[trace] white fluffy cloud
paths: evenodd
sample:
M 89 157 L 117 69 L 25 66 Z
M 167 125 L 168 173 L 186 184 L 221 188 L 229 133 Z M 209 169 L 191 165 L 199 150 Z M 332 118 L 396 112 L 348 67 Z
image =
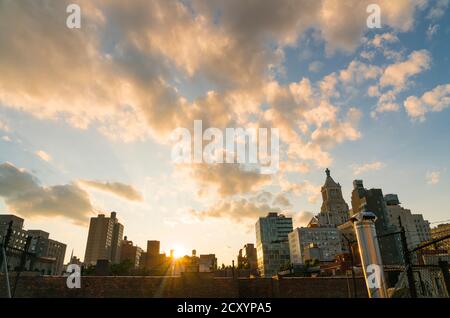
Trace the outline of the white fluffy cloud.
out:
M 429 171 L 431 172 L 427 172 L 426 177 L 427 183 L 431 185 L 435 185 L 439 183 L 440 181 L 441 172 L 439 171 Z
M 372 117 L 376 117 L 378 113 L 397 111 L 401 108 L 397 101 L 398 94 L 408 88 L 411 83 L 411 79 L 415 76 L 429 69 L 431 65 L 431 54 L 426 50 L 413 51 L 404 61 L 397 62 L 390 65 L 385 68 L 379 82 L 378 87 L 371 87 L 369 90 L 369 95 L 378 96 L 379 100 L 376 109 L 371 113 Z
M 363 164 L 358 164 L 352 165 L 353 173 L 355 176 L 360 175 L 369 171 L 374 171 L 379 170 L 385 167 L 386 165 L 385 163 L 378 161 L 375 162 Z
M 436 87 L 432 90 L 425 93 L 420 97 L 412 96 L 408 97 L 404 102 L 404 106 L 409 116 L 413 119 L 425 120 L 425 115 L 429 112 L 441 112 L 446 108 L 450 106 L 450 83 L 445 85 L 440 85 Z
M 39 150 L 35 152 L 36 156 L 37 156 L 41 159 L 47 162 L 51 161 L 52 159 L 51 155 L 50 155 L 46 152 L 42 150 Z

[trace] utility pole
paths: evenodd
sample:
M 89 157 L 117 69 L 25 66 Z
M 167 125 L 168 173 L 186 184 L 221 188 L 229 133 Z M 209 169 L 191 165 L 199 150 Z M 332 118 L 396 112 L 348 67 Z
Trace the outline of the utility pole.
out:
M 411 298 L 417 298 L 417 292 L 415 286 L 415 282 L 414 275 L 411 262 L 410 253 L 408 249 L 408 246 L 404 226 L 403 228 L 401 218 L 399 215 L 398 219 L 400 228 L 400 232 L 403 254 L 407 277 L 410 293 Z
M 356 298 L 357 298 L 357 293 L 356 280 L 354 268 L 354 256 L 352 246 L 352 242 L 347 238 L 345 234 L 342 234 L 345 239 L 347 242 L 348 247 L 351 258 L 351 267 L 353 286 L 353 297 Z
M 14 298 L 16 291 L 18 283 L 19 278 L 21 273 L 25 268 L 27 257 L 28 251 L 30 247 L 32 238 L 31 236 L 27 236 L 24 252 L 22 253 L 20 265 L 18 272 L 17 272 L 14 284 L 14 289 L 12 294 L 12 298 Z

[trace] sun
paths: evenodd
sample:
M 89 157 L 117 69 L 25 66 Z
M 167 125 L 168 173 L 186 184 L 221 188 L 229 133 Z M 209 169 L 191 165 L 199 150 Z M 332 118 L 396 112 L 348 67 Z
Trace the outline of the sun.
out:
M 175 254 L 173 254 L 176 259 L 180 258 L 188 254 L 187 249 L 182 246 L 183 245 L 177 244 L 172 248 Z

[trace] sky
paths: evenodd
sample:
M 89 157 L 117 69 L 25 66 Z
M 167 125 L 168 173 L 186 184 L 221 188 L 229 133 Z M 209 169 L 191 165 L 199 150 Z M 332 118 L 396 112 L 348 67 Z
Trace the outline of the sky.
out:
M 200 254 L 216 253 L 219 263 L 231 264 L 245 243 L 255 243 L 255 222 L 270 211 L 279 211 L 294 218 L 294 226 L 304 226 L 321 208 L 320 188 L 325 180 L 325 169 L 330 168 L 333 178 L 342 185 L 344 197 L 349 205 L 353 179 L 362 179 L 367 188 L 381 188 L 385 194 L 396 193 L 404 207 L 421 214 L 434 225 L 450 218 L 449 138 L 450 134 L 450 17 L 448 0 L 342 1 L 262 0 L 258 1 L 218 0 L 121 1 L 117 0 L 30 0 L 18 1 L 0 0 L 0 213 L 12 213 L 25 218 L 25 229 L 41 229 L 50 233 L 50 237 L 67 244 L 66 261 L 72 252 L 83 260 L 90 216 L 116 211 L 129 239 L 145 249 L 147 240 L 160 240 L 162 252 L 174 248 L 188 255 L 193 248 Z M 277 173 L 268 175 L 240 164 L 176 163 L 172 160 L 171 134 L 177 127 L 193 130 L 194 120 L 202 120 L 204 128 L 278 128 L 280 133 L 280 164 Z M 73 2 L 81 7 L 81 28 L 68 28 L 66 7 Z M 380 5 L 381 28 L 369 28 L 367 6 L 373 3 Z

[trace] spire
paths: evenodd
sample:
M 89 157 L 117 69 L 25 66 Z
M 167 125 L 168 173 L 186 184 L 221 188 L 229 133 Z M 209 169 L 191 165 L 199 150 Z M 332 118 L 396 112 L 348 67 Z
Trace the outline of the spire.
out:
M 328 168 L 325 170 L 326 174 L 326 178 L 325 182 L 324 187 L 339 187 L 339 184 L 336 183 L 331 176 L 331 173 L 329 169 Z

